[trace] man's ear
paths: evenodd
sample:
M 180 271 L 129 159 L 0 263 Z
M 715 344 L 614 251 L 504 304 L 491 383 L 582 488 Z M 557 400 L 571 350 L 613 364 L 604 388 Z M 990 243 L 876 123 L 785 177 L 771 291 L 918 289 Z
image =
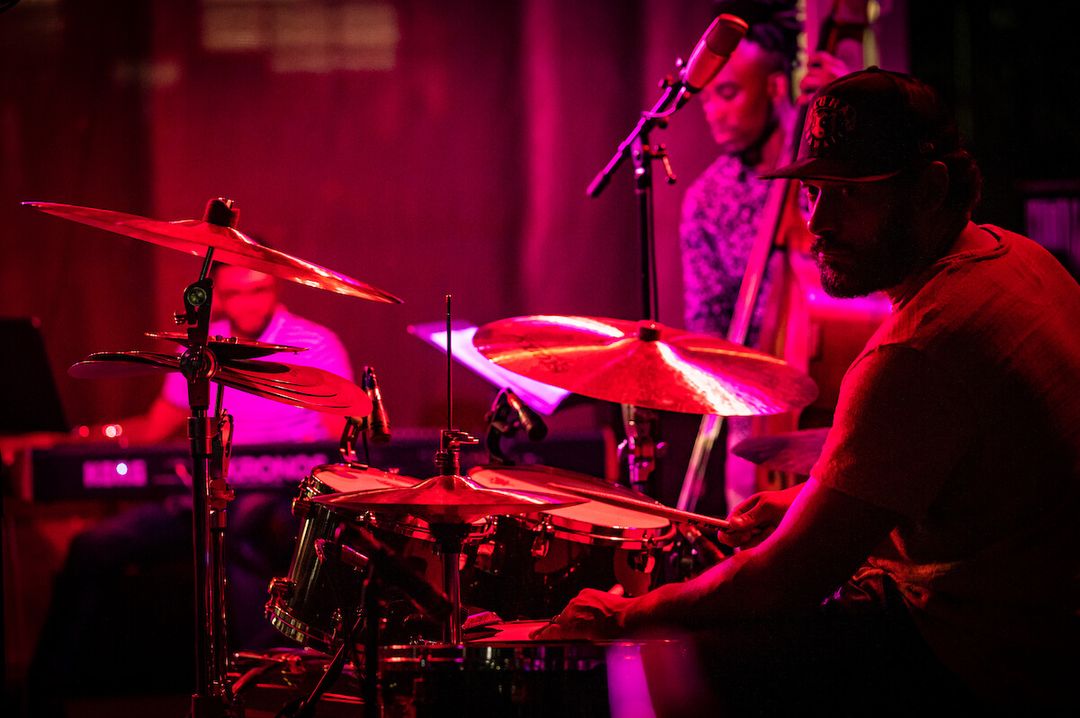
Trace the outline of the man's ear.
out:
M 937 210 L 943 206 L 948 195 L 950 182 L 950 174 L 947 166 L 942 161 L 933 161 L 921 173 L 917 194 L 918 206 L 926 210 Z

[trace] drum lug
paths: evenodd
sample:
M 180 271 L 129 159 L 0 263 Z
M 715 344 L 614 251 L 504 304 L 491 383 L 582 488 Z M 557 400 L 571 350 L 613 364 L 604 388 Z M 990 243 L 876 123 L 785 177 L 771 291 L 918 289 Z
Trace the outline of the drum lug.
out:
M 641 550 L 628 552 L 628 561 L 631 568 L 640 572 L 651 574 L 655 566 L 655 543 L 652 535 L 646 535 L 644 541 L 645 545 Z
M 290 579 L 282 577 L 276 577 L 271 580 L 269 588 L 269 594 L 274 598 L 278 598 L 284 600 L 288 600 L 293 594 L 295 587 L 295 583 Z
M 628 556 L 628 561 L 631 568 L 639 572 L 651 574 L 655 566 L 655 556 L 648 550 L 631 551 Z
M 535 558 L 545 558 L 548 554 L 550 546 L 550 539 L 552 531 L 549 518 L 545 516 L 531 547 L 531 555 Z
M 476 547 L 475 565 L 478 570 L 488 573 L 497 573 L 497 557 L 498 549 L 494 541 L 485 541 Z
M 295 518 L 303 520 L 307 515 L 311 505 L 311 501 L 307 498 L 303 496 L 299 496 L 292 501 L 291 509 L 292 513 Z

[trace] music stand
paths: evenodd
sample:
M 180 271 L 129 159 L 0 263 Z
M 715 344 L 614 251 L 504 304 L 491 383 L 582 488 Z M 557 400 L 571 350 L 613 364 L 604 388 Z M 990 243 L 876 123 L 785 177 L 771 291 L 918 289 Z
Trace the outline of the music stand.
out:
M 6 398 L 0 405 L 0 435 L 14 435 L 35 432 L 67 432 L 69 428 L 46 351 L 39 320 L 31 317 L 0 317 L 0 346 L 8 347 L 0 361 L 0 394 Z

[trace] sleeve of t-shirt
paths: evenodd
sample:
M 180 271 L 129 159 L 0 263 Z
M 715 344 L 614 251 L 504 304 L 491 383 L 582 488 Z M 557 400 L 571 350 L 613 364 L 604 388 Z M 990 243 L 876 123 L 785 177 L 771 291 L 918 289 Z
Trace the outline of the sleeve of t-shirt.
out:
M 833 427 L 828 435 L 822 455 L 810 473 L 825 486 L 917 520 L 923 516 L 953 472 L 974 432 L 973 406 L 961 383 L 934 363 L 920 351 L 904 345 L 882 345 L 861 356 L 847 372 L 841 386 Z
M 335 374 L 350 381 L 354 381 L 354 374 L 352 366 L 346 351 L 340 339 L 334 334 L 328 330 L 320 333 L 319 340 L 308 345 L 308 350 L 292 355 L 275 355 L 274 359 L 282 362 L 318 368 Z
M 174 371 L 166 374 L 161 393 L 161 397 L 173 405 L 182 408 L 187 409 L 189 405 L 188 403 L 187 382 L 182 374 Z

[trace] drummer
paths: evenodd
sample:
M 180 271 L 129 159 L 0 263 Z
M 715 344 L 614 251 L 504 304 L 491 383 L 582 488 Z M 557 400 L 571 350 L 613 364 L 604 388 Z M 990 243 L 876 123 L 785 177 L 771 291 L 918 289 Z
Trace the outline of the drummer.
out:
M 210 336 L 218 335 L 246 340 L 304 348 L 302 352 L 277 355 L 277 359 L 291 364 L 318 367 L 349 380 L 353 380 L 353 371 L 342 342 L 332 330 L 290 312 L 279 300 L 278 283 L 274 277 L 246 268 L 215 263 L 211 271 L 214 287 L 214 309 L 221 314 L 209 327 Z M 234 444 L 300 442 L 336 438 L 344 426 L 343 418 L 333 414 L 315 412 L 236 391 L 225 390 L 225 407 L 234 417 Z M 119 436 L 135 443 L 154 443 L 180 435 L 189 412 L 186 381 L 180 373 L 170 373 L 166 378 L 162 391 L 145 414 L 119 422 Z
M 742 550 L 690 582 L 667 585 L 634 600 L 588 589 L 572 601 L 538 637 L 552 639 L 712 629 L 720 650 L 709 653 L 714 681 L 729 680 L 723 701 L 746 699 L 743 708 L 757 711 L 821 703 L 866 713 L 908 698 L 915 710 L 1006 706 L 1037 714 L 1075 704 L 1074 681 L 1080 666 L 1080 523 L 1080 288 L 1056 260 L 1034 242 L 1011 232 L 969 221 L 982 183 L 975 161 L 960 147 L 956 125 L 934 91 L 914 78 L 873 68 L 845 76 L 820 89 L 811 105 L 799 160 L 772 175 L 801 179 L 811 205 L 810 229 L 823 285 L 833 296 L 852 297 L 883 289 L 893 302 L 893 313 L 849 369 L 843 381 L 834 426 L 807 483 L 782 492 L 760 493 L 734 509 L 727 540 Z

